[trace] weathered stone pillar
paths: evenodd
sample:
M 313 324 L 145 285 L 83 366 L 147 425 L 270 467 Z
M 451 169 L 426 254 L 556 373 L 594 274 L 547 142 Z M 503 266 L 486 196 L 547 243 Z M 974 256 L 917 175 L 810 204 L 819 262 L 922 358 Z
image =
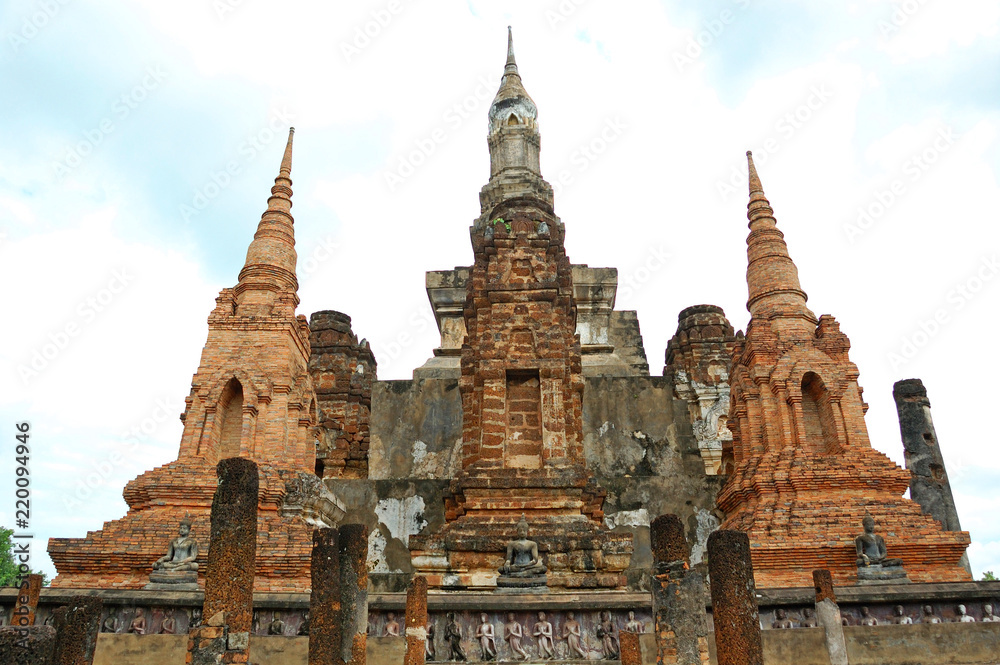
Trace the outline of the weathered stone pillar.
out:
M 709 662 L 704 582 L 701 574 L 689 568 L 689 552 L 683 524 L 677 515 L 660 515 L 651 522 L 650 533 L 654 564 L 652 584 L 652 597 L 658 665 L 698 665 Z M 621 633 L 623 665 L 625 656 L 625 633 Z
M 825 641 L 831 665 L 848 665 L 847 648 L 843 629 L 842 618 L 833 588 L 832 576 L 829 570 L 822 569 L 813 571 L 813 576 L 816 595 L 815 606 L 817 625 L 825 629 Z
M 311 582 L 308 665 L 328 665 L 334 662 L 341 651 L 341 570 L 338 546 L 339 538 L 338 530 L 333 528 L 321 528 L 313 531 L 313 546 L 311 556 Z
M 763 665 L 763 656 L 759 618 L 749 541 L 746 533 L 734 530 L 718 530 L 710 534 L 708 541 L 709 573 L 718 665 Z
M 405 620 L 406 652 L 404 665 L 424 665 L 426 652 L 427 628 L 428 615 L 427 610 L 427 579 L 420 575 L 415 575 L 407 589 Z
M 15 665 L 52 665 L 55 637 L 55 629 L 49 626 L 13 627 L 4 625 L 0 630 L 0 663 Z
M 624 631 L 619 633 L 619 640 L 621 665 L 642 665 L 641 649 L 639 637 L 638 633 Z
M 360 524 L 348 524 L 340 526 L 338 547 L 341 569 L 341 623 L 342 629 L 341 658 L 335 662 L 350 665 L 366 665 L 367 606 L 368 572 L 367 563 L 368 535 L 367 528 Z
M 217 469 L 219 483 L 213 499 L 211 514 L 211 532 L 206 575 L 203 615 L 205 622 L 203 626 L 189 631 L 187 663 L 191 665 L 215 665 L 219 663 L 247 663 L 249 658 L 249 639 L 252 623 L 253 588 L 256 551 L 258 491 L 259 485 L 257 464 L 247 458 L 229 458 L 218 462 Z
M 20 585 L 15 607 L 12 614 L 11 621 L 12 626 L 21 627 L 34 626 L 35 619 L 42 583 L 42 575 L 36 574 L 29 574 Z
M 893 387 L 893 395 L 897 410 L 904 452 L 905 464 L 911 475 L 910 488 L 911 499 L 917 502 L 924 512 L 940 522 L 946 531 L 962 531 L 942 453 L 931 416 L 931 407 L 926 390 L 920 379 L 907 379 L 896 382 Z M 960 562 L 971 574 L 971 568 L 966 552 Z
M 69 605 L 60 607 L 53 611 L 53 625 L 56 633 L 52 661 L 53 665 L 92 665 L 94 658 L 104 603 L 99 598 L 78 596 L 73 598 Z

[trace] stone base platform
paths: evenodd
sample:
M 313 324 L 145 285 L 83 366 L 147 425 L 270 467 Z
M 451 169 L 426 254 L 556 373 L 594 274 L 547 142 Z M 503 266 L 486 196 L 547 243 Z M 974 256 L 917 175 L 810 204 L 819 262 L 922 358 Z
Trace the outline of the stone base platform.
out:
M 180 591 L 199 591 L 197 571 L 161 571 L 153 570 L 149 576 L 149 583 L 143 588 L 147 590 Z
M 859 567 L 857 575 L 857 585 L 866 585 L 903 584 L 911 582 L 904 568 L 899 566 L 891 567 L 884 567 L 880 565 L 872 565 L 864 567 Z

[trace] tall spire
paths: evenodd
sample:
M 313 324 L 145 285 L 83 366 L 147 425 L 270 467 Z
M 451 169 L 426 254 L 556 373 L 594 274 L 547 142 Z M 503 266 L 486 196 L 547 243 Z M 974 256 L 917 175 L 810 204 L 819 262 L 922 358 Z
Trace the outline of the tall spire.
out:
M 749 295 L 747 307 L 753 318 L 762 319 L 785 318 L 803 318 L 815 326 L 817 318 L 806 306 L 807 296 L 800 286 L 796 267 L 790 256 L 782 233 L 777 227 L 772 207 L 765 195 L 750 151 L 747 151 L 749 182 L 748 216 L 750 233 L 747 239 L 748 266 L 747 275 Z
M 505 74 L 518 74 L 515 58 L 513 46 L 512 30 L 511 26 L 508 26 L 508 46 L 507 59 L 505 67 Z
M 296 259 L 291 197 L 292 193 L 291 169 L 294 128 L 290 128 L 288 139 L 278 173 L 271 190 L 267 208 L 262 216 L 253 240 L 248 248 L 246 260 L 235 289 L 238 307 L 247 309 L 246 313 L 266 313 L 278 302 L 289 304 L 293 311 L 299 300 L 297 294 Z
M 498 131 L 501 126 L 510 122 L 511 115 L 515 118 L 517 124 L 532 126 L 537 118 L 537 108 L 523 86 L 514 56 L 512 30 L 508 25 L 508 42 L 507 57 L 500 87 L 493 101 L 489 112 L 490 126 L 491 133 Z

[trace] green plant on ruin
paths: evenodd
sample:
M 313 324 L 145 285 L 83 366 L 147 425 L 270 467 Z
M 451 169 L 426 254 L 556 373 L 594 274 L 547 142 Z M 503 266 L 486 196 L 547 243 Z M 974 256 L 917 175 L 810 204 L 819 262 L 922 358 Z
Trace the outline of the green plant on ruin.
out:
M 494 226 L 499 223 L 504 225 L 504 226 L 509 234 L 512 228 L 510 223 L 506 221 L 501 217 L 497 217 L 499 218 L 494 219 L 492 223 Z

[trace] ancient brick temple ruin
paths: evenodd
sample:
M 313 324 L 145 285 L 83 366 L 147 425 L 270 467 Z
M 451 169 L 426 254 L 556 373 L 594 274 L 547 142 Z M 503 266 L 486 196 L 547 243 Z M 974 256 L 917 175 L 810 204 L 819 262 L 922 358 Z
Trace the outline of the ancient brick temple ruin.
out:
M 231 652 L 254 662 L 305 662 L 312 578 L 347 588 L 331 570 L 311 578 L 314 529 L 337 526 L 341 545 L 353 543 L 352 581 L 367 576 L 370 599 L 350 601 L 350 617 L 315 607 L 318 635 L 351 635 L 348 661 L 386 663 L 413 662 L 449 660 L 490 660 L 553 659 L 701 663 L 716 658 L 712 602 L 707 590 L 709 536 L 717 531 L 713 594 L 722 616 L 737 616 L 749 637 L 727 639 L 720 659 L 774 662 L 768 654 L 828 649 L 815 618 L 821 603 L 813 587 L 814 570 L 836 586 L 839 653 L 862 644 L 891 656 L 907 644 L 929 663 L 973 662 L 1000 638 L 990 617 L 1000 610 L 1000 584 L 972 582 L 964 554 L 970 537 L 961 531 L 925 389 L 918 381 L 901 382 L 895 390 L 908 469 L 899 468 L 869 442 L 858 369 L 849 358 L 850 342 L 833 317 L 813 315 L 751 157 L 749 161 L 748 330 L 736 333 L 720 307 L 697 303 L 681 311 L 661 376 L 651 376 L 636 312 L 615 310 L 618 270 L 571 263 L 563 245 L 574 224 L 556 216 L 556 199 L 540 170 L 539 111 L 524 87 L 509 38 L 504 71 L 488 116 L 489 173 L 471 229 L 471 264 L 427 273 L 426 288 L 442 341 L 410 380 L 378 380 L 376 357 L 344 313 L 330 310 L 299 316 L 291 184 L 292 132 L 237 284 L 222 291 L 208 319 L 208 338 L 186 402 L 178 460 L 138 476 L 124 490 L 128 514 L 83 537 L 52 539 L 48 548 L 59 574 L 40 599 L 38 623 L 78 593 L 93 593 L 104 600 L 99 662 L 183 662 L 187 634 L 206 639 L 220 632 L 201 612 L 210 547 L 210 515 L 220 460 L 244 458 L 255 462 L 259 473 L 252 620 Z M 166 651 L 143 651 L 145 634 L 174 634 L 180 661 Z M 905 624 L 892 644 L 879 642 L 872 622 Z M 968 660 L 935 660 L 940 645 L 962 645 Z M 726 585 L 751 591 L 749 576 L 757 583 L 751 599 L 730 597 Z M 759 622 L 732 609 L 743 602 L 755 605 Z M 339 547 L 331 532 L 322 532 L 325 551 Z M 406 588 L 421 590 L 404 615 Z M 733 219 L 732 243 L 740 242 L 740 223 Z M 754 655 L 733 651 L 745 640 Z M 0 592 L 4 613 L 14 600 Z M 315 638 L 314 653 L 331 651 Z

